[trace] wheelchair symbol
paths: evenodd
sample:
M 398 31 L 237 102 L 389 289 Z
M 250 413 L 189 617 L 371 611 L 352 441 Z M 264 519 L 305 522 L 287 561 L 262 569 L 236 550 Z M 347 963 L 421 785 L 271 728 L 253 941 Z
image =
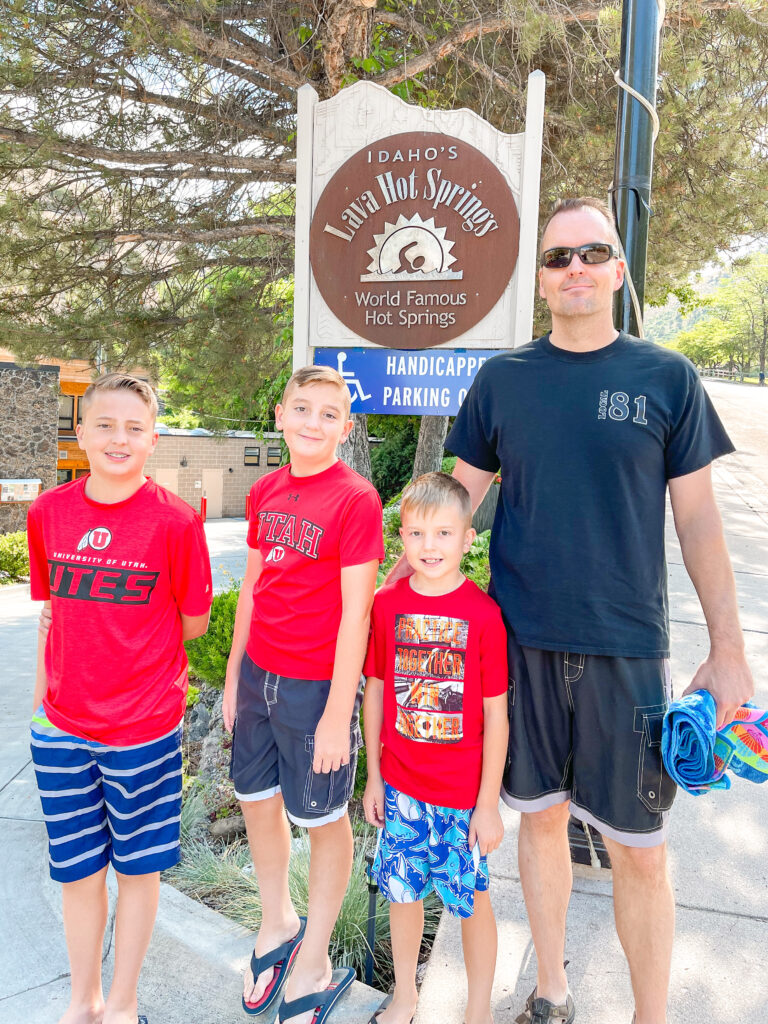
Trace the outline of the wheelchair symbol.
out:
M 351 393 L 351 404 L 358 398 L 363 402 L 371 398 L 371 394 L 365 394 L 362 384 L 355 376 L 353 371 L 345 371 L 343 367 L 347 357 L 346 352 L 340 352 L 337 357 L 337 369 L 339 373 L 345 381 Z

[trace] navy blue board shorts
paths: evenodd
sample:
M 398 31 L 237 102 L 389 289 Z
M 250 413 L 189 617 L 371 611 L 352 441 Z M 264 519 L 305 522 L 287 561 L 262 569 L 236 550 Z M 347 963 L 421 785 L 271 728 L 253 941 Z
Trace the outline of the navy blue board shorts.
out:
M 572 815 L 594 826 L 601 834 L 629 847 L 652 847 L 665 842 L 669 813 L 677 788 L 664 768 L 661 753 L 662 723 L 672 690 L 667 659 L 628 658 L 542 650 L 518 645 L 510 631 L 508 646 L 509 664 L 509 752 L 501 796 L 508 805 L 521 812 L 536 812 L 569 801 Z
M 241 664 L 230 772 L 237 798 L 242 802 L 262 800 L 281 793 L 289 819 L 298 826 L 312 827 L 336 821 L 344 816 L 353 790 L 358 751 L 362 744 L 359 716 L 363 679 L 359 686 L 350 727 L 350 762 L 329 773 L 317 773 L 313 771 L 315 729 L 325 709 L 330 688 L 330 680 L 308 680 L 280 676 L 262 669 L 245 653 Z

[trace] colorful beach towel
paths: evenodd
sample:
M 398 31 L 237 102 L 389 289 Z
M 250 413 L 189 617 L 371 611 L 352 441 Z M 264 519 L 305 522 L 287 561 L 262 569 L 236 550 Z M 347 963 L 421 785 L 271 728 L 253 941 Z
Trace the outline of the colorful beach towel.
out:
M 768 711 L 757 708 L 750 702 L 739 708 L 733 722 L 718 732 L 716 728 L 716 701 L 707 690 L 698 690 L 670 704 L 664 719 L 662 738 L 662 754 L 666 769 L 679 786 L 694 795 L 701 795 L 712 789 L 728 789 L 732 783 L 726 771 L 756 783 L 768 782 Z

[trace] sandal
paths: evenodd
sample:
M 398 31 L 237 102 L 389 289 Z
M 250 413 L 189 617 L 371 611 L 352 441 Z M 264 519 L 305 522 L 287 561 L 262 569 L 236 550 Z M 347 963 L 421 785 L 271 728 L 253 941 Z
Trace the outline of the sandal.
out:
M 528 998 L 523 1013 L 516 1018 L 516 1024 L 573 1024 L 575 1017 L 575 1008 L 572 996 L 568 993 L 565 1004 L 556 1005 L 545 999 L 536 996 L 535 988 Z
M 248 1015 L 258 1015 L 263 1013 L 275 1003 L 287 979 L 303 940 L 306 927 L 306 917 L 300 917 L 300 926 L 296 935 L 280 946 L 259 957 L 252 953 L 250 968 L 255 984 L 259 974 L 271 968 L 273 969 L 273 977 L 259 1001 L 255 1003 L 247 1003 L 242 996 L 242 1007 Z

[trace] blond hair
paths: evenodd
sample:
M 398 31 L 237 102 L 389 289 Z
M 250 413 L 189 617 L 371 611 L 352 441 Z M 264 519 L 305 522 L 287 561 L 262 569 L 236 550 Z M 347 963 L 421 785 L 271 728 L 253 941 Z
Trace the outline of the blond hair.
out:
M 605 219 L 609 237 L 605 239 L 618 248 L 620 243 L 612 212 L 607 204 L 601 199 L 587 196 L 562 199 L 556 202 L 544 224 L 541 233 L 541 240 L 554 218 L 563 213 L 580 210 L 586 208 L 593 209 Z M 603 241 L 599 238 L 594 241 Z
M 113 372 L 101 376 L 88 387 L 80 400 L 80 407 L 83 418 L 92 400 L 98 394 L 109 392 L 128 391 L 136 395 L 147 407 L 151 415 L 153 425 L 158 413 L 158 402 L 155 392 L 148 382 L 134 376 L 119 372 Z
M 468 529 L 471 524 L 472 514 L 471 498 L 468 491 L 457 479 L 443 472 L 431 472 L 422 475 L 408 485 L 403 493 L 400 504 L 401 521 L 409 511 L 431 513 L 447 505 L 453 504 L 457 506 Z
M 293 373 L 286 384 L 280 404 L 285 405 L 291 390 L 314 384 L 329 384 L 338 388 L 341 393 L 345 420 L 349 418 L 351 405 L 351 396 L 346 383 L 340 373 L 336 370 L 327 366 L 310 365 L 300 368 Z

